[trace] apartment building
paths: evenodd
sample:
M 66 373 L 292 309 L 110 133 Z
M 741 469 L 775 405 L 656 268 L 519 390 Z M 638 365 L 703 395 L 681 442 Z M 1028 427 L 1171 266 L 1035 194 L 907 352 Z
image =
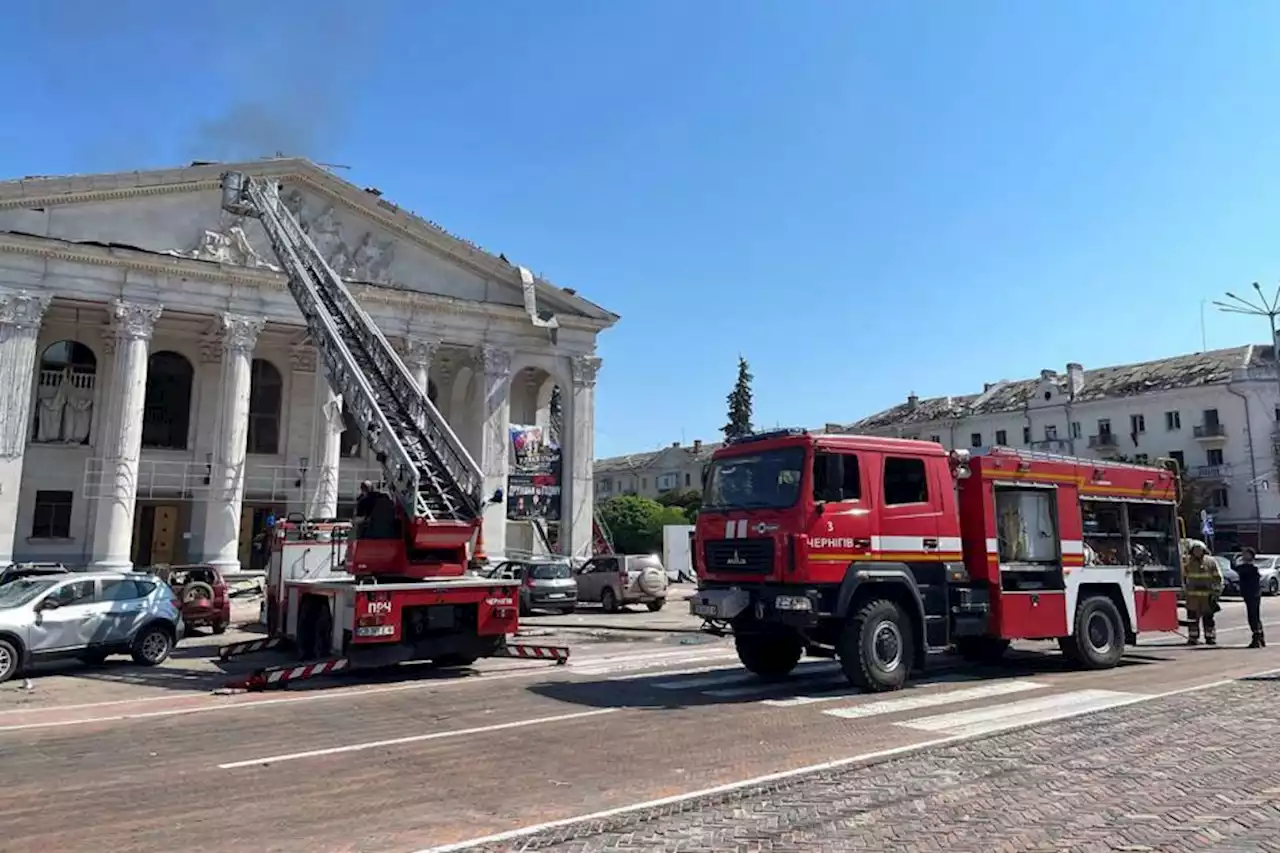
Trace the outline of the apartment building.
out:
M 847 426 L 848 432 L 918 438 L 981 452 L 996 444 L 1087 457 L 1145 462 L 1173 457 L 1208 497 L 1215 520 L 1217 547 L 1260 542 L 1266 551 L 1280 551 L 1280 431 L 1280 386 L 1273 346 L 1249 345 L 1122 366 L 1087 369 L 1077 362 L 1066 365 L 1065 371 L 1043 370 L 1036 378 L 986 383 L 980 393 L 923 399 L 911 394 L 904 402 Z

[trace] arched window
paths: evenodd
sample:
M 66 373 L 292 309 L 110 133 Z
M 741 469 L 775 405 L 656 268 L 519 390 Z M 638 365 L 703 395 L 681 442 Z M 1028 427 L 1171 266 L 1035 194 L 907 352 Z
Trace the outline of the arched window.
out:
M 340 457 L 345 458 L 359 458 L 363 440 L 357 424 L 354 418 L 346 408 L 344 403 L 343 414 L 344 429 L 340 437 Z
M 277 454 L 279 450 L 280 427 L 283 391 L 283 382 L 279 370 L 271 363 L 262 359 L 254 359 L 251 364 L 251 384 L 247 441 L 247 452 L 255 454 Z
M 49 345 L 42 354 L 37 382 L 37 397 L 33 421 L 33 441 L 45 443 L 88 444 L 90 435 L 96 375 L 96 356 L 86 345 L 72 340 L 63 340 Z
M 194 374 L 193 366 L 187 358 L 177 352 L 159 351 L 149 356 L 142 429 L 142 446 L 146 448 L 187 450 Z

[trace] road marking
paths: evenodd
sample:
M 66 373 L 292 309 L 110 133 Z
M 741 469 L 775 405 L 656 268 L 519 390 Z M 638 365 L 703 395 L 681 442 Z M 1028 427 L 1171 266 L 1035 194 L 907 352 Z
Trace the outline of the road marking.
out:
M 252 766 L 270 765 L 288 761 L 362 751 L 370 749 L 479 734 L 603 715 L 623 710 L 622 708 L 606 708 L 580 712 L 507 722 L 464 729 L 449 730 L 424 734 L 279 755 L 219 764 L 218 769 L 228 770 Z
M 842 677 L 830 691 L 820 691 L 781 698 L 771 698 L 760 700 L 760 704 L 776 707 L 792 707 L 836 701 L 869 695 L 865 691 L 852 687 Z M 913 691 L 928 688 L 989 679 L 982 675 L 959 672 L 939 672 L 914 682 L 907 688 Z
M 420 849 L 415 853 L 451 853 L 528 837 L 548 830 L 608 819 L 619 816 L 732 792 L 761 785 L 855 765 L 879 763 L 889 759 L 908 756 L 934 748 L 979 739 L 985 735 L 968 734 L 940 737 L 920 743 L 857 755 L 742 780 L 713 787 L 617 807 L 583 815 L 551 821 L 458 842 Z M 1240 679 L 1224 679 L 1159 693 L 1142 695 L 1134 694 L 1135 698 L 1109 706 L 1115 708 L 1228 685 Z M 1077 708 L 1056 719 L 1063 719 L 1095 713 L 1097 708 Z M 1270 675 L 1280 670 L 1270 669 L 1240 677 L 1244 679 Z M 1006 731 L 1033 726 L 1034 724 L 1011 725 Z
M 671 657 L 655 660 L 630 660 L 619 662 L 595 663 L 580 665 L 573 670 L 576 674 L 587 675 L 606 675 L 618 672 L 632 672 L 672 665 L 681 665 L 712 661 L 723 661 L 736 658 L 736 653 L 731 651 L 707 651 L 696 654 L 687 654 L 677 657 Z
M 845 719 L 860 719 L 985 699 L 1041 689 L 1048 685 L 1032 681 L 1002 681 L 968 688 L 875 701 L 864 704 L 825 710 L 824 714 Z
M 905 721 L 897 724 L 902 727 L 957 736 L 977 736 L 1003 731 L 1010 728 L 1038 724 L 1144 700 L 1149 697 L 1142 694 L 1103 690 L 1087 689 L 968 711 L 945 714 Z

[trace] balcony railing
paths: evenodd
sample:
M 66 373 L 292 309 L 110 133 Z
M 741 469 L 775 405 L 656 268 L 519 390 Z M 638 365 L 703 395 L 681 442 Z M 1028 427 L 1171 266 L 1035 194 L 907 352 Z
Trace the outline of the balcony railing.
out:
M 1213 438 L 1225 438 L 1226 434 L 1225 426 L 1221 423 L 1206 423 L 1194 425 L 1193 430 L 1194 437 L 1198 439 Z
M 1192 478 L 1201 479 L 1229 479 L 1232 473 L 1232 466 L 1229 464 L 1219 464 L 1215 465 L 1205 465 L 1192 467 L 1188 472 Z
M 1030 450 L 1053 453 L 1066 453 L 1070 452 L 1070 443 L 1068 439 L 1051 438 L 1029 442 Z
M 1088 446 L 1093 449 L 1098 449 L 1115 448 L 1119 446 L 1115 434 L 1111 433 L 1102 433 L 1089 436 Z

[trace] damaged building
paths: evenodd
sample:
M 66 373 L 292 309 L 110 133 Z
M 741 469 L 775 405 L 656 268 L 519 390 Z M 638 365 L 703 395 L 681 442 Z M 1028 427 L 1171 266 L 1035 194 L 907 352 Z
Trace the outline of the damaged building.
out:
M 986 383 L 981 392 L 958 396 L 921 398 L 911 393 L 903 402 L 845 427 L 850 432 L 932 440 L 950 448 L 968 448 L 977 453 L 996 445 L 1138 463 L 1173 457 L 1196 485 L 1215 518 L 1217 550 L 1260 541 L 1263 551 L 1280 552 L 1280 431 L 1280 391 L 1274 347 L 1264 345 L 1244 346 L 1118 366 L 1089 369 L 1074 362 L 1061 371 L 1045 369 L 1036 378 Z

